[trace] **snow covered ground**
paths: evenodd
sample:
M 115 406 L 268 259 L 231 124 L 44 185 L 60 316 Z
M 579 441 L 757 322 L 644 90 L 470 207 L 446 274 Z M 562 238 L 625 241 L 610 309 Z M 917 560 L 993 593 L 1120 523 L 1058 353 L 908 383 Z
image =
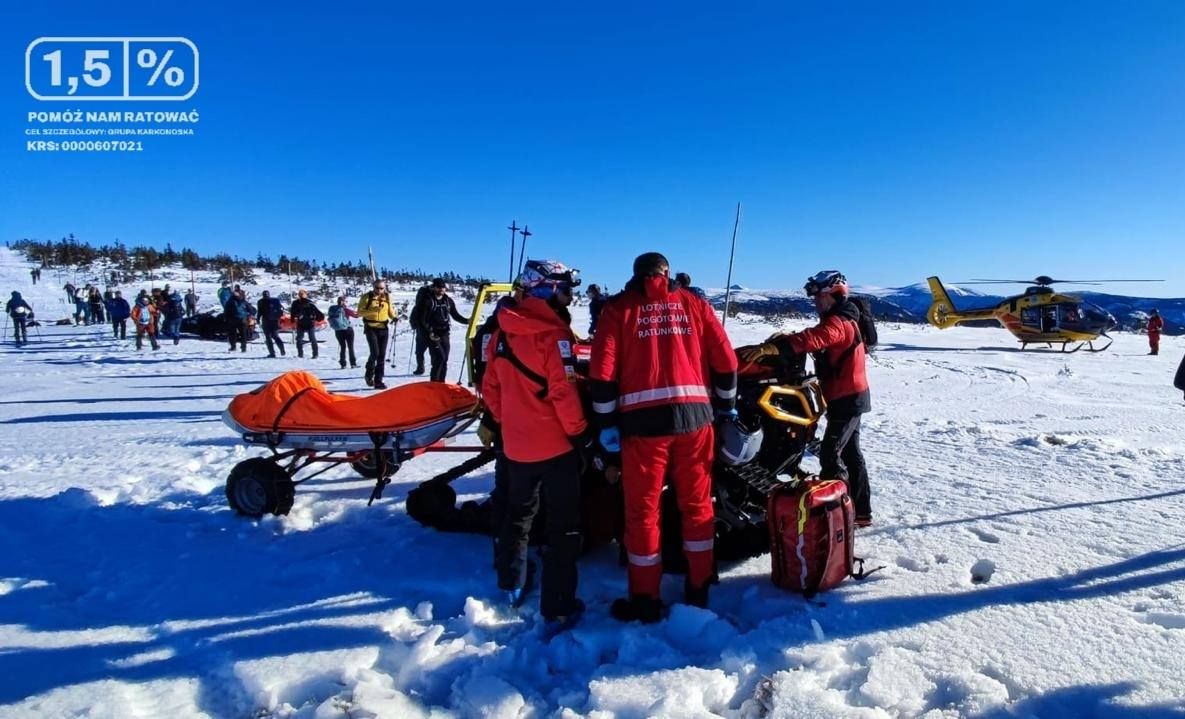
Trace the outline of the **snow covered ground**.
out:
M 358 371 L 340 370 L 328 346 L 318 361 L 268 360 L 257 343 L 244 355 L 215 342 L 187 341 L 152 353 L 112 339 L 106 327 L 43 327 L 27 348 L 0 347 L 5 392 L 0 400 L 0 717 L 571 717 L 1185 717 L 1185 473 L 1184 404 L 1170 383 L 1185 341 L 1167 337 L 1160 357 L 1147 357 L 1144 337 L 1124 334 L 1102 355 L 1020 352 L 1002 330 L 881 326 L 882 347 L 870 362 L 875 409 L 867 418 L 864 444 L 872 474 L 876 525 L 857 534 L 858 553 L 886 569 L 808 602 L 770 585 L 768 556 L 724 568 L 709 611 L 674 605 L 668 620 L 653 626 L 622 626 L 607 617 L 608 603 L 624 590 L 624 574 L 610 548 L 583 563 L 580 593 L 590 606 L 584 623 L 546 644 L 536 610 L 510 611 L 498 604 L 486 540 L 424 530 L 403 512 L 406 492 L 456 460 L 426 455 L 404 466 L 380 503 L 366 507 L 371 485 L 343 466 L 300 487 L 290 516 L 250 522 L 227 509 L 222 486 L 232 465 L 251 455 L 218 419 L 229 400 L 288 368 L 311 368 L 336 391 L 364 391 Z M 62 283 L 30 286 L 26 267 L 13 255 L 0 251 L 0 290 L 20 289 L 46 319 Z M 728 326 L 736 344 L 760 340 L 776 327 L 743 319 Z M 396 344 L 393 381 L 407 382 L 407 335 Z M 488 472 L 458 481 L 459 491 L 477 496 L 489 487 Z M 664 589 L 671 600 L 679 596 L 680 579 L 671 577 Z

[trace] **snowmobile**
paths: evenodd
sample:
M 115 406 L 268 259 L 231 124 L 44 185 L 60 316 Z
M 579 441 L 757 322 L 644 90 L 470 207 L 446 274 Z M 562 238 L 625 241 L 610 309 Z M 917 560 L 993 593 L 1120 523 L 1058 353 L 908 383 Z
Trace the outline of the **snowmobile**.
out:
M 719 457 L 712 468 L 713 496 L 716 519 L 716 558 L 725 561 L 736 561 L 769 552 L 769 533 L 765 519 L 768 495 L 781 484 L 800 481 L 808 475 L 802 466 L 803 457 L 818 450 L 817 425 L 826 407 L 817 380 L 805 370 L 805 354 L 791 357 L 764 358 L 761 363 L 742 364 L 738 380 L 737 422 L 755 433 L 760 428 L 761 446 L 753 460 L 734 465 Z M 450 483 L 494 458 L 494 453 L 489 451 L 478 458 L 423 482 L 407 495 L 407 514 L 425 526 L 444 531 L 492 535 L 494 496 L 458 504 Z M 583 525 L 587 549 L 622 537 L 624 505 L 613 456 L 594 456 L 582 478 Z M 667 486 L 662 497 L 663 560 L 666 571 L 681 572 L 684 567 L 680 519 L 673 492 Z M 546 523 L 539 519 L 533 525 L 539 529 Z
M 180 333 L 185 336 L 206 340 L 226 341 L 228 337 L 228 324 L 224 314 L 220 311 L 211 310 L 181 319 Z M 248 341 L 256 341 L 261 336 L 253 325 Z

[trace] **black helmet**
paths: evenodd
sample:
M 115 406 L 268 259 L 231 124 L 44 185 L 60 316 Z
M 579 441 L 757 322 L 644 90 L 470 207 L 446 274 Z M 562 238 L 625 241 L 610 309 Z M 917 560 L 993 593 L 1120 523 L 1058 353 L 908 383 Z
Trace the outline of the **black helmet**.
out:
M 755 430 L 750 430 L 737 419 L 723 423 L 718 428 L 717 433 L 719 444 L 719 455 L 724 462 L 730 465 L 743 465 L 755 459 L 760 449 L 763 439 L 763 432 L 759 425 Z

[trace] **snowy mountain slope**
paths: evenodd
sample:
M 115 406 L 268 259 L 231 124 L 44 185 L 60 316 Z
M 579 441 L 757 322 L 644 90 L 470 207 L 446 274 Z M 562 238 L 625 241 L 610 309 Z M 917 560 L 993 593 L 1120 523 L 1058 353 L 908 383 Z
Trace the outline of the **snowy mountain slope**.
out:
M 1131 330 L 1141 327 L 1149 312 L 1156 307 L 1166 321 L 1166 334 L 1180 334 L 1185 331 L 1185 298 L 1146 298 L 1077 291 L 1067 288 L 1067 293 L 1102 307 L 1116 318 L 1121 328 Z M 898 288 L 853 285 L 853 292 L 869 298 L 875 315 L 882 320 L 923 323 L 932 300 L 929 286 L 925 282 Z M 744 311 L 764 316 L 814 313 L 813 303 L 799 290 L 775 290 L 744 289 L 732 292 L 731 301 Z M 962 310 L 996 307 L 1007 295 L 987 294 L 955 285 L 945 284 L 955 303 Z M 715 306 L 723 307 L 724 290 L 710 290 L 708 294 Z
M 653 627 L 621 626 L 607 617 L 608 603 L 625 589 L 613 549 L 598 551 L 583 562 L 580 592 L 591 608 L 583 624 L 545 644 L 535 609 L 512 611 L 498 604 L 486 540 L 424 530 L 404 513 L 406 491 L 457 460 L 425 455 L 404 465 L 381 501 L 365 506 L 372 485 L 340 467 L 299 487 L 291 515 L 254 522 L 237 517 L 224 505 L 223 482 L 233 464 L 251 455 L 218 420 L 229 399 L 286 369 L 311 368 L 336 391 L 365 392 L 357 372 L 339 370 L 328 350 L 319 361 L 267 360 L 256 343 L 245 356 L 198 340 L 138 353 L 99 327 L 47 327 L 27 349 L 0 346 L 6 391 L 0 402 L 0 669 L 0 717 L 123 717 L 595 716 L 856 717 L 1182 716 L 1180 678 L 1185 667 L 1185 443 L 1180 433 L 1185 407 L 1170 382 L 1185 341 L 1168 337 L 1159 357 L 1147 357 L 1143 337 L 1121 334 L 1109 351 L 1098 355 L 1022 353 L 999 331 L 886 324 L 869 369 L 875 398 L 863 440 L 872 473 L 876 525 L 857 534 L 858 553 L 886 568 L 863 582 L 848 582 L 811 604 L 768 583 L 768 557 L 723 567 L 708 611 L 674 605 L 669 619 Z M 746 315 L 727 324 L 735 344 L 757 341 L 780 327 Z M 0 262 L 0 290 L 29 288 L 16 265 Z M 456 483 L 465 498 L 489 491 L 487 471 Z M 394 347 L 394 382 L 408 382 L 405 334 Z M 677 598 L 681 579 L 667 578 L 666 597 Z M 574 325 L 585 328 L 588 316 L 578 307 Z

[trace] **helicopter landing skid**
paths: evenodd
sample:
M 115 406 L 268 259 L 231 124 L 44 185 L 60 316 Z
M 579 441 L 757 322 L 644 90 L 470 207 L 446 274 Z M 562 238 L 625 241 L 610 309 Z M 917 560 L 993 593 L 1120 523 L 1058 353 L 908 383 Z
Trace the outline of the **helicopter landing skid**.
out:
M 1088 352 L 1095 353 L 1104 351 L 1112 345 L 1114 339 L 1106 335 L 1102 335 L 1107 338 L 1107 344 L 1096 348 L 1093 343 L 1095 341 L 1065 342 L 1061 342 L 1060 352 L 1070 354 L 1084 349 Z M 1053 349 L 1055 343 L 1051 342 L 1044 342 L 1046 348 Z M 1022 342 L 1021 351 L 1026 350 L 1029 342 Z

